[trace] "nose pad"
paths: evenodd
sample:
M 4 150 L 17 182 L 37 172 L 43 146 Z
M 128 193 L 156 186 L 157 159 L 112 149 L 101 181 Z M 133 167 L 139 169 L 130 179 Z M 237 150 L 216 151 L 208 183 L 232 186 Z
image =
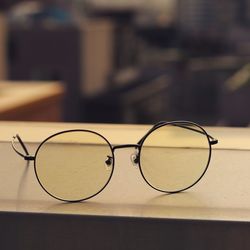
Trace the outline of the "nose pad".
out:
M 107 170 L 110 170 L 113 163 L 113 157 L 109 156 L 107 156 L 107 159 L 105 161 L 105 166 Z
M 133 165 L 133 166 L 137 167 L 139 162 L 139 157 L 137 152 L 136 152 L 132 154 L 131 157 L 131 161 Z

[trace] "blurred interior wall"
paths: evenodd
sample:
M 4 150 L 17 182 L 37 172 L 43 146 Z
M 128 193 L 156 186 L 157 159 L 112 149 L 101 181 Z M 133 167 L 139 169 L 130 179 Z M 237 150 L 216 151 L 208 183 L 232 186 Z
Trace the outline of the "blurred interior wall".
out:
M 82 94 L 89 96 L 98 94 L 105 90 L 105 88 L 110 84 L 107 80 L 111 73 L 113 69 L 113 50 L 114 46 L 113 41 L 114 39 L 113 34 L 114 30 L 114 26 L 112 22 L 108 20 L 100 19 L 92 20 L 86 21 L 82 27 L 81 38 L 82 42 L 81 51 L 82 55 L 81 59 L 82 71 L 82 79 L 81 86 Z

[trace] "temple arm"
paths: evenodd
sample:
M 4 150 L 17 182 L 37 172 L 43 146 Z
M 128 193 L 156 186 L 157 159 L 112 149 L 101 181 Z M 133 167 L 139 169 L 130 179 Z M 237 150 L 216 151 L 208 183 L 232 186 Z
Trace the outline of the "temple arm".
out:
M 28 161 L 30 160 L 34 160 L 35 158 L 35 157 L 30 155 L 27 148 L 21 138 L 17 133 L 16 136 L 13 136 L 13 139 L 11 143 L 12 145 L 12 147 L 16 153 L 26 160 Z M 16 147 L 15 144 L 15 139 L 17 139 L 21 146 L 24 152 L 25 153 L 21 153 Z
M 210 135 L 209 134 L 205 134 L 204 131 L 193 128 L 189 126 L 186 125 L 191 123 L 187 122 L 183 121 L 183 122 L 181 121 L 179 122 L 175 122 L 171 123 L 171 125 L 187 129 L 197 132 L 201 134 L 207 135 L 208 136 L 210 145 L 214 145 L 218 143 L 218 140 L 214 138 Z M 142 144 L 141 143 L 145 138 L 148 134 L 149 133 L 157 127 L 166 123 L 165 121 L 161 121 L 157 123 L 147 132 L 147 134 L 142 137 L 138 143 L 138 144 Z
M 175 126 L 181 127 L 187 129 L 197 132 L 201 134 L 204 134 L 205 135 L 204 131 L 198 130 L 194 128 L 187 126 L 185 126 L 185 121 L 182 126 L 182 123 L 178 124 L 172 124 Z M 218 140 L 212 137 L 211 135 L 207 134 L 207 135 L 209 139 L 209 143 L 212 145 L 214 145 L 218 143 Z

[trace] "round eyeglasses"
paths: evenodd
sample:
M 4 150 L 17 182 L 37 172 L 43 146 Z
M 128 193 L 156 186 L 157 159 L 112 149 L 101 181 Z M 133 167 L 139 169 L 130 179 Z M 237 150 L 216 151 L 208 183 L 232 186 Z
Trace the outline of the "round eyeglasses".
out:
M 38 181 L 42 188 L 50 195 L 55 198 L 60 200 L 73 202 L 86 200 L 98 194 L 106 187 L 110 180 L 114 170 L 115 162 L 114 151 L 120 148 L 133 147 L 137 150 L 132 158 L 133 164 L 138 165 L 143 178 L 151 187 L 159 191 L 169 193 L 175 193 L 188 189 L 197 183 L 204 175 L 208 167 L 211 157 L 212 145 L 216 144 L 219 142 L 208 134 L 202 127 L 195 123 L 187 121 L 176 121 L 172 122 L 160 122 L 154 125 L 141 139 L 137 144 L 111 145 L 105 137 L 94 131 L 77 129 L 64 131 L 51 135 L 40 144 L 37 149 L 34 156 L 30 155 L 24 143 L 19 135 L 13 136 L 12 146 L 16 153 L 23 157 L 27 161 L 33 160 L 35 172 Z M 20 152 L 15 145 L 15 139 L 18 140 L 24 153 Z

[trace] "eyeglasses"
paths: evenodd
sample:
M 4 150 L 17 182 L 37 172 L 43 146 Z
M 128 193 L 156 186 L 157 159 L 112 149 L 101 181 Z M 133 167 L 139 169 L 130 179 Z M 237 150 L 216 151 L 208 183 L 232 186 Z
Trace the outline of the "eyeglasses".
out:
M 115 162 L 114 152 L 118 149 L 131 147 L 136 149 L 131 158 L 133 164 L 138 166 L 141 174 L 146 183 L 153 188 L 159 191 L 167 193 L 175 193 L 186 190 L 196 184 L 204 175 L 208 167 L 211 157 L 212 145 L 216 144 L 219 142 L 208 134 L 202 127 L 195 123 L 186 121 L 175 121 L 173 122 L 160 122 L 156 124 L 135 144 L 116 145 L 112 146 L 106 138 L 99 133 L 89 130 L 76 129 L 59 132 L 50 136 L 39 145 L 34 156 L 30 155 L 24 143 L 19 135 L 13 136 L 12 146 L 16 153 L 28 161 L 34 161 L 34 167 L 36 178 L 43 189 L 50 195 L 58 200 L 73 202 L 86 200 L 100 193 L 108 184 L 113 174 Z M 20 152 L 15 145 L 17 139 L 24 153 Z

